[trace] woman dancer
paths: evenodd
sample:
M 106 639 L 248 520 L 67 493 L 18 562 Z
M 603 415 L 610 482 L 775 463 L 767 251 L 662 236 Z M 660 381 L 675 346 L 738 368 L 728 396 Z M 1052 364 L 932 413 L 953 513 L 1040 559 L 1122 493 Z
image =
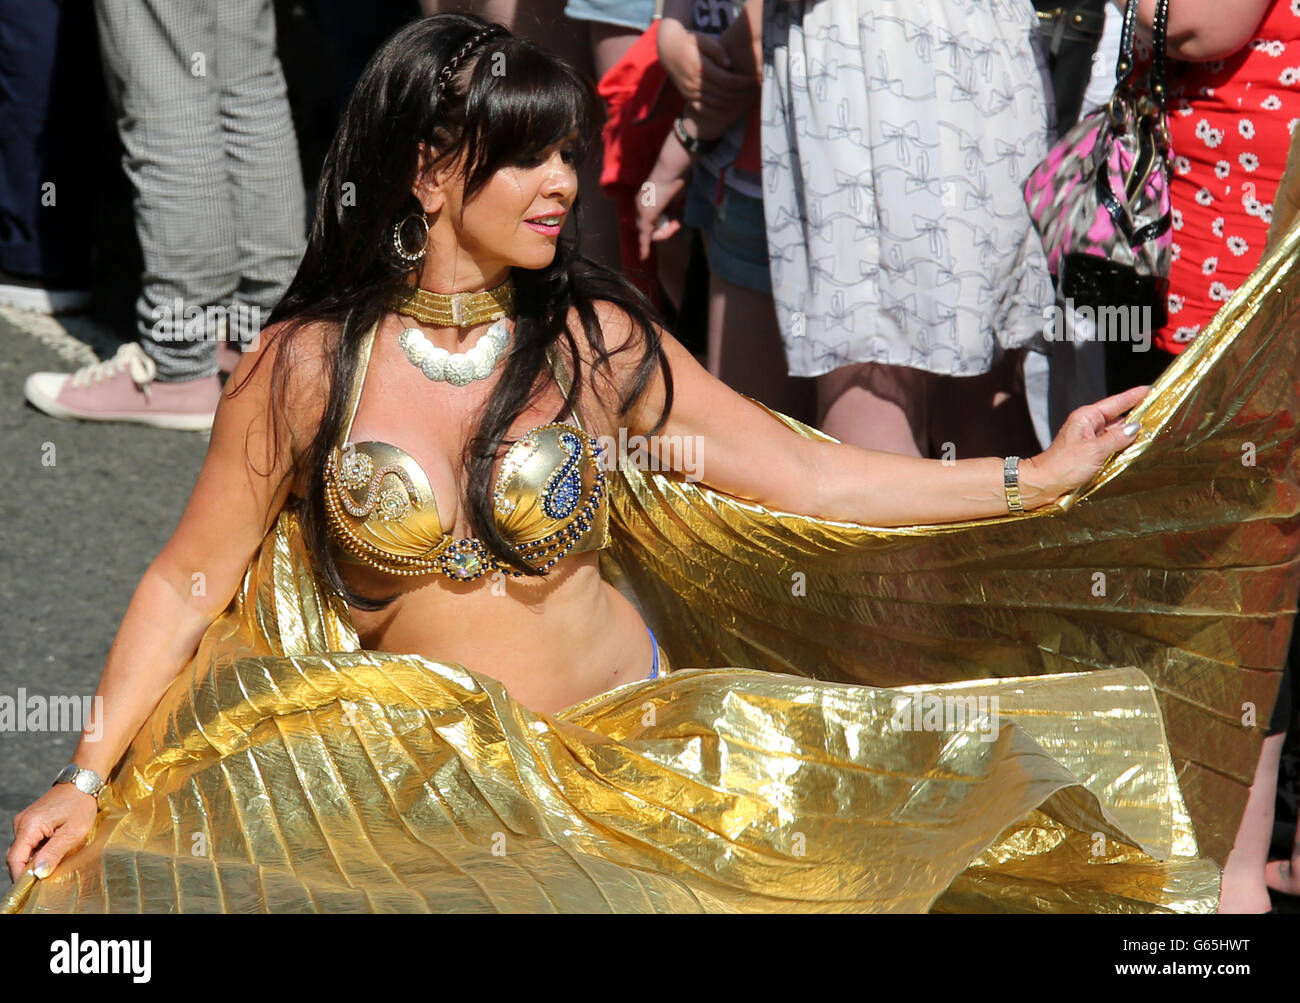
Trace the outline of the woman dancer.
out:
M 617 277 L 577 254 L 560 235 L 577 202 L 574 165 L 593 126 L 596 99 L 579 75 L 532 44 L 469 15 L 440 15 L 412 23 L 386 44 L 363 74 L 325 165 L 310 248 L 258 351 L 244 358 L 217 417 L 208 458 L 178 529 L 139 585 L 104 668 L 98 742 L 82 741 L 73 770 L 18 818 L 8 868 L 44 878 L 77 851 L 29 907 L 146 909 L 166 899 L 194 908 L 237 908 L 249 893 L 265 908 L 320 907 L 322 883 L 312 878 L 306 898 L 278 897 L 312 865 L 333 866 L 393 820 L 419 853 L 387 849 L 361 886 L 404 874 L 390 908 L 463 906 L 469 885 L 412 895 L 411 868 L 445 863 L 463 877 L 469 827 L 492 838 L 473 850 L 492 856 L 511 832 L 536 856 L 589 829 L 601 866 L 582 870 L 608 903 L 611 872 L 653 908 L 770 907 L 799 898 L 802 908 L 924 908 L 1020 818 L 1048 825 L 1053 794 L 1078 790 L 1054 759 L 1023 739 L 927 744 L 909 797 L 872 800 L 879 774 L 864 767 L 923 748 L 908 716 L 881 691 L 741 671 L 685 672 L 667 704 L 617 724 L 574 711 L 612 713 L 604 694 L 634 693 L 668 667 L 652 632 L 597 558 L 610 539 L 605 443 L 645 436 L 652 459 L 753 505 L 881 526 L 966 520 L 1043 507 L 1089 480 L 1138 430 L 1122 418 L 1147 392 L 1141 386 L 1075 412 L 1049 450 L 1031 459 L 936 461 L 882 454 L 803 435 L 706 374 Z M 168 857 L 175 880 L 145 877 L 126 898 L 110 874 L 125 839 L 137 870 L 142 849 L 187 831 L 187 809 L 158 814 L 150 799 L 194 796 L 204 816 L 200 879 L 183 856 Z M 727 781 L 707 782 L 722 735 L 699 760 L 703 704 L 715 705 L 715 727 L 748 696 L 766 702 L 768 751 L 749 739 L 723 758 Z M 1149 689 L 1126 682 L 1127 720 L 1141 727 L 1160 804 L 1169 804 L 1169 770 Z M 861 850 L 862 824 L 885 813 L 925 866 L 878 867 L 887 849 Z M 297 724 L 330 707 L 329 756 L 303 774 Z M 686 740 L 666 761 L 631 740 L 639 731 L 675 741 L 666 720 L 692 706 Z M 1118 832 L 1083 793 L 1051 825 Z M 375 771 L 358 789 L 330 793 L 354 753 Z M 328 835 L 329 853 L 288 851 L 309 830 Z M 293 826 L 270 804 L 296 795 L 309 798 Z M 844 873 L 815 889 L 803 879 L 814 861 Z M 622 841 L 651 802 L 665 807 L 633 843 Z M 202 786 L 220 776 L 235 798 L 224 810 Z M 667 784 L 653 797 L 627 780 L 636 771 Z M 252 797 L 237 789 L 248 766 L 268 788 Z M 92 846 L 83 848 L 103 796 L 108 812 Z M 284 838 L 286 853 L 273 865 L 257 847 Z M 686 441 L 702 443 L 701 467 L 682 462 Z M 1075 709 L 1078 717 L 1116 718 L 1114 706 Z M 462 723 L 416 734 L 430 715 Z M 560 792 L 570 814 L 563 835 L 554 822 Z M 339 840 L 340 809 L 362 828 Z M 784 864 L 752 841 L 780 841 Z M 751 815 L 761 801 L 777 813 L 761 824 Z M 699 805 L 729 805 L 707 824 Z M 385 748 L 367 745 L 382 716 Z M 505 736 L 515 747 L 506 759 L 492 753 Z M 257 890 L 233 875 L 254 866 Z M 903 725 L 880 729 L 884 707 Z M 1011 702 L 1025 687 L 993 687 Z M 291 758 L 262 759 L 277 742 Z M 1121 774 L 1134 777 L 1128 740 Z M 971 804 L 971 789 L 1000 796 Z M 816 759 L 817 777 L 795 780 Z M 796 737 L 809 751 L 790 760 Z

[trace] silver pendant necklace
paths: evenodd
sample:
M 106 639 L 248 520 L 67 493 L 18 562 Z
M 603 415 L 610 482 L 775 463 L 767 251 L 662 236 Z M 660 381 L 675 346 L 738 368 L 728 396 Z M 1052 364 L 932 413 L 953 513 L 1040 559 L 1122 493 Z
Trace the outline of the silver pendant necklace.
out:
M 428 379 L 437 382 L 447 382 L 460 388 L 474 381 L 487 378 L 494 371 L 510 342 L 510 332 L 503 319 L 495 322 L 473 347 L 462 353 L 452 353 L 439 346 L 432 344 L 419 328 L 411 327 L 404 329 L 398 337 L 399 345 L 412 365 L 421 370 Z

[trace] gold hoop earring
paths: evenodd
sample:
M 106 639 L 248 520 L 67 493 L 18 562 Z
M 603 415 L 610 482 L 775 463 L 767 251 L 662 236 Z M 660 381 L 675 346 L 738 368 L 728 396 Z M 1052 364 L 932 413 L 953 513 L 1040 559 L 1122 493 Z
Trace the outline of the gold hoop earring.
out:
M 412 213 L 396 223 L 392 229 L 392 243 L 395 253 L 405 262 L 412 265 L 420 262 L 424 258 L 429 230 L 429 223 L 424 213 Z M 403 233 L 405 225 L 412 219 L 418 220 L 421 224 L 423 229 L 418 252 L 408 251 L 403 241 Z

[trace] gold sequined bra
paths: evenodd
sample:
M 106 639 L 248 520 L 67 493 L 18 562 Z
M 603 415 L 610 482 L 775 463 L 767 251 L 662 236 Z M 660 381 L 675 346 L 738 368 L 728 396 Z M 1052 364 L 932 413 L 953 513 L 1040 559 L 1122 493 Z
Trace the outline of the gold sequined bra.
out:
M 470 581 L 497 570 L 518 578 L 524 574 L 502 561 L 478 538 L 455 539 L 445 532 L 427 474 L 409 454 L 394 445 L 377 441 L 349 441 L 377 330 L 377 323 L 363 339 L 341 442 L 332 449 L 325 471 L 325 501 L 330 534 L 347 556 L 390 574 L 411 576 L 441 573 L 458 581 Z M 526 562 L 538 569 L 549 569 L 565 556 L 604 548 L 609 543 L 607 503 L 600 445 L 582 426 L 575 410 L 575 425 L 561 422 L 537 426 L 511 445 L 502 461 L 493 489 L 494 513 L 498 529 Z M 560 391 L 567 393 L 570 378 L 552 347 L 548 357 Z

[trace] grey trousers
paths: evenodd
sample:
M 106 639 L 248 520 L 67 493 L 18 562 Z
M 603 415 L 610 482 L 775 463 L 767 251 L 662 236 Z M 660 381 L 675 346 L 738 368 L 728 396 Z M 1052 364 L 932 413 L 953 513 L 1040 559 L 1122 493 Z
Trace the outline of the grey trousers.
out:
M 273 0 L 95 0 L 102 60 L 124 150 L 123 167 L 134 188 L 134 217 L 145 266 L 136 312 L 142 349 L 156 362 L 160 381 L 186 381 L 215 374 L 217 340 L 251 344 L 294 274 L 305 246 L 305 194 L 283 73 L 277 56 Z

